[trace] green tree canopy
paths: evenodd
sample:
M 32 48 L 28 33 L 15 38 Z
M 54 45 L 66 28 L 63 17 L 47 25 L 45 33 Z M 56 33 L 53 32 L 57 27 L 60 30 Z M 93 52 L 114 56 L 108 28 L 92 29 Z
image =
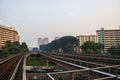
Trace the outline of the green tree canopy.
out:
M 24 41 L 21 45 L 18 41 L 13 42 L 9 41 L 6 41 L 5 44 L 4 48 L 3 46 L 1 50 L 0 49 L 0 54 L 4 55 L 9 54 L 15 54 L 23 52 L 27 52 L 28 50 L 28 48 L 25 42 Z
M 75 37 L 71 36 L 65 36 L 59 39 L 55 40 L 52 41 L 52 42 L 45 45 L 41 45 L 40 48 L 41 50 L 46 51 L 54 51 L 52 50 L 57 51 L 60 49 L 61 49 L 65 52 L 74 52 L 74 47 L 78 45 L 78 41 Z
M 111 55 L 120 55 L 120 45 L 117 45 L 119 46 L 109 48 L 108 51 Z
M 92 41 L 88 41 L 84 43 L 81 47 L 82 51 L 86 53 L 101 53 L 99 52 L 103 49 L 103 45 L 100 43 L 96 43 Z
M 27 52 L 28 51 L 28 47 L 26 43 L 24 42 L 22 42 L 21 47 L 24 52 Z

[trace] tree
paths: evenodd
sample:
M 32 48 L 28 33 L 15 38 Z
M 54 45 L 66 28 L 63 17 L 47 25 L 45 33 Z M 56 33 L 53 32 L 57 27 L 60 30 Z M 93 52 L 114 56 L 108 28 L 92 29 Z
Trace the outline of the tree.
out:
M 24 42 L 23 41 L 21 47 L 23 50 L 23 52 L 27 52 L 28 51 L 28 47 L 26 43 Z
M 40 50 L 44 51 L 48 51 L 46 47 L 48 46 L 44 44 L 45 45 L 40 45 Z
M 9 47 L 12 46 L 12 42 L 10 41 L 6 41 L 5 43 L 5 47 Z
M 100 43 L 96 43 L 92 41 L 88 41 L 84 43 L 81 47 L 82 51 L 86 53 L 101 53 L 99 52 L 103 49 L 103 45 Z
M 63 49 L 65 53 L 66 52 L 74 52 L 74 48 L 78 45 L 78 39 L 72 36 L 65 36 L 61 38 L 60 37 L 59 43 L 59 47 Z
M 28 48 L 25 42 L 22 43 L 22 45 L 17 41 L 13 42 L 9 41 L 6 41 L 5 44 L 6 45 L 2 47 L 0 51 L 0 52 L 2 55 L 11 54 L 15 54 L 23 52 L 27 52 L 28 50 Z
M 109 48 L 108 50 L 108 54 L 109 53 L 112 55 L 120 55 L 120 45 L 117 45 L 119 46 Z
M 65 36 L 59 39 L 55 40 L 52 41 L 52 42 L 45 45 L 41 45 L 40 48 L 41 50 L 46 51 L 59 51 L 61 48 L 64 52 L 68 52 L 66 53 L 70 52 L 74 52 L 74 46 L 75 48 L 78 44 L 78 41 L 75 37 L 71 36 Z

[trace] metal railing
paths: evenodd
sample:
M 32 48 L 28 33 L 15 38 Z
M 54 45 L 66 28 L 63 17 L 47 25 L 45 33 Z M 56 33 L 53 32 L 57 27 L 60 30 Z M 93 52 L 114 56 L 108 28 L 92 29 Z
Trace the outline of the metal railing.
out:
M 46 57 L 60 62 L 70 65 L 75 66 L 80 68 L 84 68 L 81 70 L 73 70 L 69 71 L 57 72 L 49 73 L 47 74 L 48 78 L 48 80 L 50 79 L 51 80 L 55 80 L 55 77 L 54 79 L 53 75 L 60 74 L 68 74 L 68 73 L 72 75 L 73 77 L 72 76 L 71 80 L 74 80 L 74 74 L 78 72 L 88 71 L 86 72 L 88 72 L 87 77 L 88 75 L 87 80 L 91 80 L 89 75 L 90 75 L 89 71 L 90 71 L 100 74 L 105 75 L 105 77 L 100 78 L 102 77 L 96 79 L 95 77 L 93 80 L 100 80 L 111 79 L 115 78 L 116 80 L 119 79 L 120 79 L 120 76 L 117 74 L 112 74 L 108 72 L 103 71 L 100 69 L 104 69 L 115 68 L 119 67 L 120 69 L 120 65 L 107 66 L 103 67 L 91 68 L 86 67 L 82 66 L 72 63 L 65 61 L 55 58 L 52 57 L 44 54 L 40 54 Z
M 117 74 L 116 75 L 110 74 L 110 73 L 106 73 L 107 72 L 97 71 L 101 69 L 106 69 L 106 68 L 117 68 L 117 67 L 120 67 L 120 65 L 114 65 L 114 66 L 98 67 L 98 68 L 86 68 L 86 69 L 81 69 L 81 70 L 71 70 L 72 71 L 52 72 L 52 73 L 47 73 L 47 75 L 49 77 L 48 80 L 57 80 L 53 77 L 53 75 L 56 75 L 59 76 L 60 74 L 70 74 L 73 73 L 73 75 L 74 75 L 75 73 L 78 73 L 78 72 L 83 72 L 83 71 L 96 71 L 97 73 L 104 74 L 106 76 L 101 78 L 93 79 L 92 80 L 106 80 L 106 79 L 114 79 L 117 80 L 120 79 L 120 75 Z M 90 76 L 87 76 L 87 80 L 91 80 L 91 78 L 89 78 Z M 71 80 L 74 80 L 74 78 L 71 79 Z M 89 73 L 87 75 L 91 75 Z M 70 75 L 69 77 L 71 77 Z M 74 76 L 73 76 L 74 77 Z
M 25 55 L 23 63 L 23 80 L 26 80 L 26 61 L 27 57 L 31 54 L 26 54 L 28 55 Z

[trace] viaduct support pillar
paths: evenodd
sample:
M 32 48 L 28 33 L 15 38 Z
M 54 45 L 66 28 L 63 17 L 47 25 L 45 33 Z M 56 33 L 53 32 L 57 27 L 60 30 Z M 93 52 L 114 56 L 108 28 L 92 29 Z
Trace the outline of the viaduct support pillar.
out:
M 74 80 L 74 73 L 72 71 L 70 74 L 70 80 Z
M 48 59 L 45 59 L 45 66 L 48 66 Z

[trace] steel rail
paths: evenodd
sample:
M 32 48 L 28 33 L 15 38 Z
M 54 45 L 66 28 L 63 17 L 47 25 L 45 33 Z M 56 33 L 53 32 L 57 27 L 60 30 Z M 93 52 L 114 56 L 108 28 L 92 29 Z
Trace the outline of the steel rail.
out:
M 4 80 L 9 79 L 10 79 L 13 73 L 15 68 L 17 65 L 17 64 L 22 56 L 21 54 L 17 55 L 16 55 L 10 59 L 3 63 L 2 63 L 0 67 L 1 67 L 1 72 L 0 77 L 1 75 L 0 79 L 6 79 Z
M 87 61 L 74 59 L 64 57 L 60 57 L 60 55 L 59 58 L 62 58 L 72 60 L 81 62 L 94 65 L 101 66 L 108 66 L 106 65 L 105 65 L 98 63 L 93 62 L 95 63 L 92 62 L 89 62 Z M 52 55 L 52 57 L 58 57 L 58 56 Z
M 100 57 L 88 56 L 79 55 L 75 55 L 69 54 L 70 55 L 66 54 L 61 54 L 51 53 L 53 54 L 62 56 L 63 55 L 70 57 L 72 56 L 73 57 L 83 57 L 81 58 L 85 57 L 88 58 L 92 58 L 104 60 L 109 60 L 120 61 L 120 59 L 116 58 L 118 59 L 114 58 L 112 58 L 106 57 L 108 58 L 104 57 Z
M 19 67 L 20 63 L 24 57 L 25 56 L 22 56 L 18 63 L 17 64 L 17 65 L 10 79 L 10 80 L 14 80 L 14 78 L 16 74 Z
M 71 63 L 58 59 L 54 58 L 44 54 L 40 54 L 54 60 L 65 63 L 66 64 L 67 64 L 81 68 L 83 68 L 87 70 L 89 70 L 91 69 L 83 66 L 82 66 Z M 115 77 L 117 76 L 115 75 L 101 71 L 97 70 L 90 70 L 104 75 L 106 75 L 111 77 Z M 120 79 L 120 77 L 116 77 L 118 78 Z M 110 67 L 109 65 L 108 67 Z M 118 65 L 117 64 L 117 66 L 118 66 Z M 105 67 L 104 66 L 104 68 L 105 68 Z M 97 67 L 97 69 L 98 69 L 98 68 Z M 99 67 L 99 69 L 100 69 L 100 68 Z
M 15 57 L 16 56 L 20 54 L 18 54 L 16 55 L 5 58 L 1 60 L 0 59 L 0 64 L 2 64 L 7 61 Z

